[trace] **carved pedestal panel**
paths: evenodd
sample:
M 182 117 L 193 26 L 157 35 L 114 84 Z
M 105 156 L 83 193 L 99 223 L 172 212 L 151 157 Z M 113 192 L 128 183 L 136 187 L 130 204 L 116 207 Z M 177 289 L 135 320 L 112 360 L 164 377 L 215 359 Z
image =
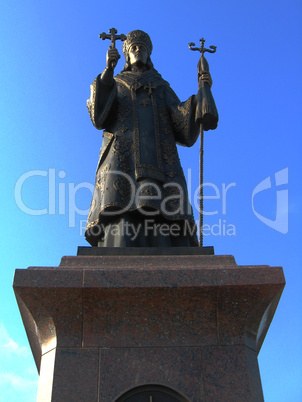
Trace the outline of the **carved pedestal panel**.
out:
M 130 255 L 79 255 L 75 257 L 63 257 L 59 267 L 34 267 L 16 270 L 14 288 L 27 334 L 40 375 L 38 401 L 94 401 L 115 402 L 236 401 L 259 401 L 263 399 L 257 356 L 275 311 L 285 283 L 282 268 L 265 266 L 238 266 L 232 256 L 199 255 L 199 251 L 176 255 L 154 255 L 141 251 L 142 255 L 135 255 Z

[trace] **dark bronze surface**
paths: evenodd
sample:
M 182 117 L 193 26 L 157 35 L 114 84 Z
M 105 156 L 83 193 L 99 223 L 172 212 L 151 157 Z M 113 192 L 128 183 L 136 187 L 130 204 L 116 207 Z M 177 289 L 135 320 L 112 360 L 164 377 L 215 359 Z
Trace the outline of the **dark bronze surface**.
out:
M 180 101 L 169 85 L 155 69 L 151 61 L 152 43 L 148 34 L 139 30 L 132 31 L 127 35 L 117 35 L 116 28 L 111 28 L 108 35 L 104 31 L 99 37 L 111 40 L 111 44 L 107 53 L 106 68 L 94 81 L 91 87 L 91 95 L 87 102 L 88 111 L 93 124 L 98 129 L 104 129 L 103 140 L 96 176 L 95 188 L 88 218 L 85 237 L 92 246 L 107 247 L 187 247 L 198 245 L 197 230 L 189 200 L 186 182 L 179 160 L 176 144 L 190 147 L 195 143 L 199 135 L 201 122 L 204 129 L 214 129 L 213 120 L 209 109 L 204 114 L 204 105 L 212 105 L 211 100 L 203 99 L 209 95 L 212 82 L 206 62 L 200 63 L 198 75 L 199 87 L 197 95 L 192 95 L 185 103 Z M 117 39 L 122 40 L 125 59 L 124 69 L 114 77 L 114 70 L 120 57 L 114 43 Z M 202 42 L 202 58 L 204 52 L 212 50 L 205 49 Z M 152 231 L 148 223 L 151 218 Z
M 147 255 L 205 255 L 214 255 L 214 248 L 211 246 L 207 247 L 144 247 L 78 247 L 77 256 L 92 255 L 96 256 L 113 255 L 123 255 L 127 256 L 132 255 L 138 255 L 142 256 Z

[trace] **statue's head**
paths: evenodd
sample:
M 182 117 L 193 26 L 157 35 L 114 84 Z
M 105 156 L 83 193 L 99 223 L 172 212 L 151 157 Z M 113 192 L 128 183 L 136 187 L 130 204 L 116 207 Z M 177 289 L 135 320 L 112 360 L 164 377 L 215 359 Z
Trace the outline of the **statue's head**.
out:
M 153 48 L 151 40 L 148 34 L 140 30 L 134 30 L 129 33 L 126 38 L 123 44 L 123 51 L 126 63 L 125 62 L 124 70 L 130 70 L 132 65 L 139 64 L 144 64 L 148 69 L 153 68 L 153 64 L 152 64 L 150 56 L 152 52 L 152 48 Z

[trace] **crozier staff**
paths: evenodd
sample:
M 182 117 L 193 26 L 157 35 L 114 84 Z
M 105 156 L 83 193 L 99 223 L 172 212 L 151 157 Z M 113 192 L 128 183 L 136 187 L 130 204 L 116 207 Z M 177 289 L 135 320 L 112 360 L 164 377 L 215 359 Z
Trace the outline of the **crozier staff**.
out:
M 185 103 L 180 101 L 169 85 L 154 68 L 150 57 L 152 52 L 152 43 L 149 36 L 144 31 L 134 30 L 127 35 L 123 45 L 125 65 L 121 73 L 114 77 L 114 69 L 120 57 L 114 45 L 107 52 L 106 67 L 102 74 L 96 78 L 91 86 L 91 95 L 87 102 L 90 117 L 96 129 L 103 129 L 103 141 L 97 168 L 95 187 L 85 233 L 87 241 L 93 246 L 115 246 L 119 247 L 130 246 L 142 247 L 149 246 L 198 246 L 196 230 L 192 209 L 188 199 L 187 188 L 175 143 L 190 147 L 196 142 L 199 134 L 199 124 L 196 120 L 197 97 L 193 95 Z M 211 85 L 210 73 L 202 73 L 202 80 Z

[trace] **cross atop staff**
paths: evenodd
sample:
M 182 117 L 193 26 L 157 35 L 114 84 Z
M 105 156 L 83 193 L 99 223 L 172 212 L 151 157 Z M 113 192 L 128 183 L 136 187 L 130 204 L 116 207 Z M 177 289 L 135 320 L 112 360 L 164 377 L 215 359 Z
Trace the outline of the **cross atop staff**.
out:
M 195 47 L 195 43 L 191 42 L 188 44 L 190 49 L 191 50 L 195 51 L 199 51 L 202 55 L 206 52 L 213 53 L 215 53 L 217 48 L 216 46 L 210 46 L 210 49 L 208 49 L 204 48 L 205 39 L 203 38 L 200 39 L 201 47 L 199 48 L 197 47 L 193 48 L 194 45 Z
M 115 48 L 115 41 L 118 40 L 125 41 L 126 39 L 126 35 L 122 34 L 118 35 L 115 34 L 118 32 L 115 28 L 111 28 L 110 30 L 109 28 L 109 34 L 107 34 L 104 32 L 99 35 L 99 36 L 102 40 L 109 39 L 111 40 L 111 43 L 110 48 L 113 49 Z
M 207 61 L 204 56 L 204 52 L 215 53 L 216 51 L 216 46 L 210 46 L 210 49 L 204 48 L 205 38 L 200 39 L 201 47 L 192 47 L 196 44 L 192 42 L 188 44 L 190 50 L 197 51 L 201 53 L 200 59 L 197 66 L 199 88 L 197 98 L 198 99 L 195 116 L 200 122 L 200 152 L 199 175 L 199 227 L 199 246 L 203 247 L 203 170 L 204 138 L 204 130 L 215 129 L 217 126 L 218 118 L 218 114 L 214 100 L 210 88 L 211 84 L 208 82 L 203 82 L 202 77 L 203 73 L 209 73 L 209 66 Z

